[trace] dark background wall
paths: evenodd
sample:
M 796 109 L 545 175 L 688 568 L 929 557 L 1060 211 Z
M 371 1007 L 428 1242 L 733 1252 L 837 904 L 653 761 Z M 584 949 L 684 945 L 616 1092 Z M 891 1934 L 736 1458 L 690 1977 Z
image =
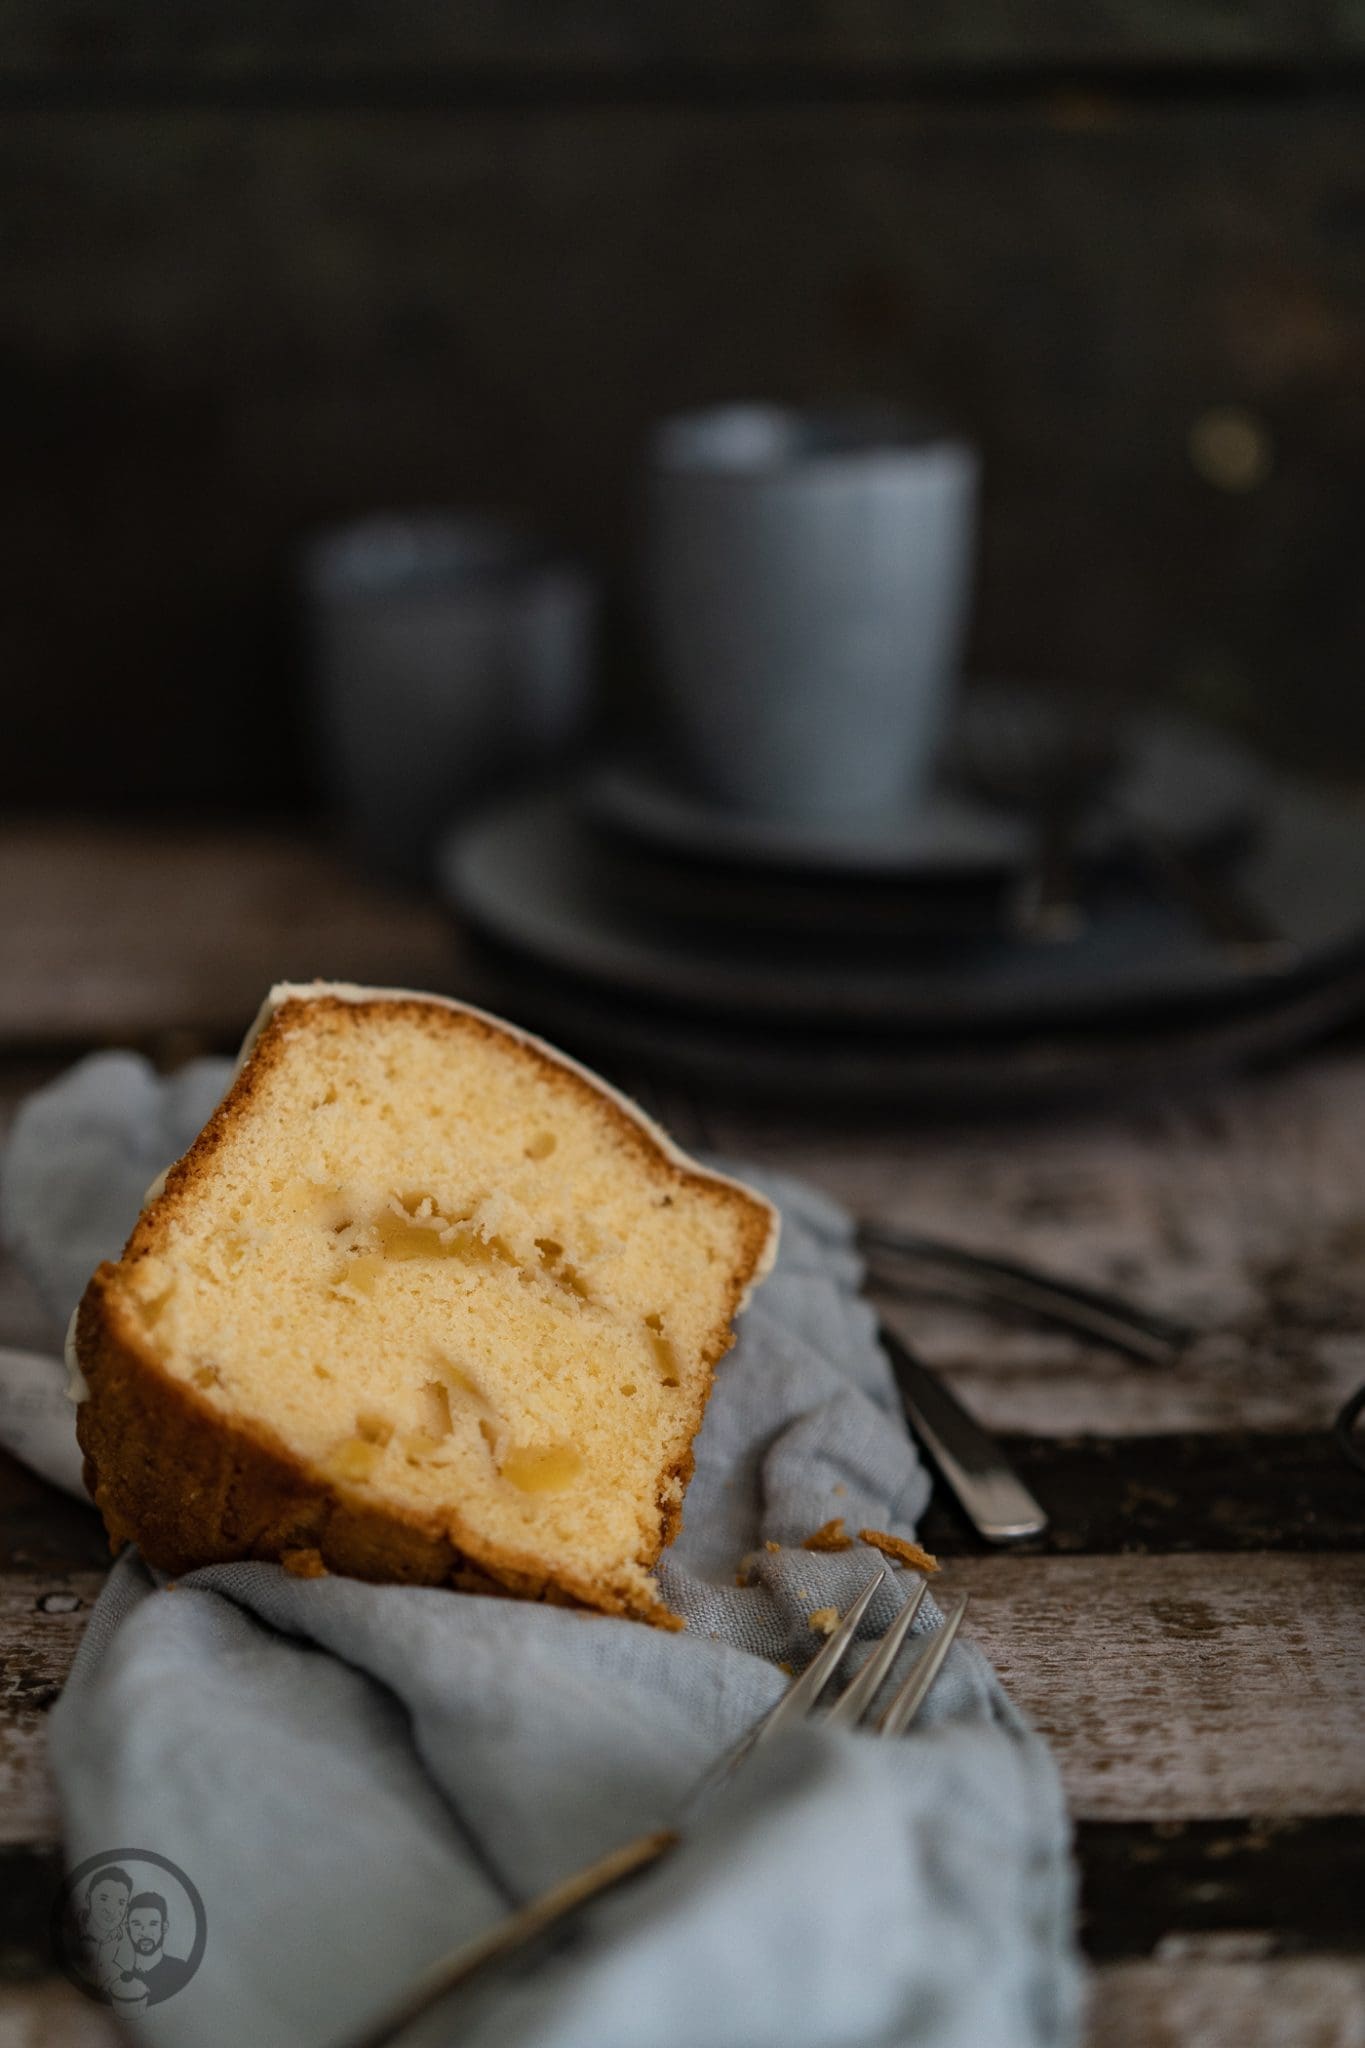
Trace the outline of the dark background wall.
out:
M 413 0 L 372 8 L 282 0 L 255 20 L 226 0 L 170 8 L 161 0 L 5 0 L 0 6 L 0 461 L 6 533 L 0 660 L 6 711 L 0 794 L 12 804 L 292 806 L 309 799 L 288 578 L 297 537 L 319 523 L 384 504 L 475 502 L 522 512 L 586 554 L 610 582 L 615 687 L 634 687 L 628 612 L 635 476 L 645 425 L 664 408 L 719 396 L 879 394 L 935 399 L 983 444 L 987 483 L 974 666 L 1120 684 L 1205 708 L 1286 755 L 1354 773 L 1365 754 L 1365 5 L 1149 0 L 778 5 L 778 0 Z

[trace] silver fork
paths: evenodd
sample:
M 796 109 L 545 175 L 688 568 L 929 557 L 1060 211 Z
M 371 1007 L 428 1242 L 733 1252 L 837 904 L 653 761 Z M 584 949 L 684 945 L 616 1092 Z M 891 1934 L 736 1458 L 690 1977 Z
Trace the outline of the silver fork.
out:
M 346 2042 L 343 2048 L 388 2048 L 407 2028 L 441 2000 L 567 1922 L 581 1908 L 655 1864 L 682 1840 L 679 1827 L 657 1830 L 607 1854 L 428 1968 L 399 2002 L 380 2019 Z M 867 1725 L 881 1739 L 897 1738 L 911 1725 L 941 1669 L 966 1613 L 967 1595 L 959 1597 L 875 1722 L 871 1712 L 924 1600 L 928 1587 L 922 1582 L 823 1719 L 847 1726 Z M 793 1723 L 810 1718 L 853 1641 L 865 1613 L 888 1575 L 883 1565 L 852 1602 L 822 1648 L 774 1706 L 701 1780 L 686 1800 L 681 1819 L 690 1818 L 753 1752 Z

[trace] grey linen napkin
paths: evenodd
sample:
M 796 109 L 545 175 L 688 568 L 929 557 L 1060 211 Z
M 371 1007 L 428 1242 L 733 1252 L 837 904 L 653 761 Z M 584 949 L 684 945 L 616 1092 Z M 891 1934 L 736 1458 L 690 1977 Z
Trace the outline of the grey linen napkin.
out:
M 776 1659 L 800 1664 L 815 1646 L 810 1613 L 846 1604 L 878 1560 L 867 1548 L 819 1555 L 794 1547 L 828 1517 L 911 1535 L 930 1486 L 903 1425 L 843 1213 L 796 1182 L 748 1170 L 783 1209 L 783 1250 L 725 1363 L 700 1437 L 684 1532 L 659 1573 L 686 1633 L 498 1599 L 329 1579 L 298 1581 L 268 1563 L 212 1567 L 163 1588 L 131 1552 L 114 1569 L 50 1725 L 70 1862 L 136 1843 L 179 1864 L 203 1894 L 208 1940 L 196 1976 L 137 2022 L 142 2039 L 179 2048 L 324 2048 L 382 2010 L 425 1964 L 587 1860 L 670 1819 L 699 1775 L 784 1689 Z M 956 1645 L 913 1735 L 894 1744 L 808 1726 L 756 1756 L 702 1812 L 667 1862 L 595 1908 L 579 1939 L 425 2021 L 412 2040 L 518 2048 L 1060 2048 L 1076 2039 L 1080 2001 L 1067 1821 L 1053 1763 L 969 1640 Z M 0 1224 L 56 1311 L 69 1307 L 94 1262 L 117 1248 L 151 1176 L 189 1140 L 226 1079 L 217 1061 L 159 1083 L 142 1063 L 120 1054 L 88 1061 L 21 1111 L 4 1164 Z M 914 1584 L 901 1574 L 873 1602 L 865 1633 L 881 1633 Z

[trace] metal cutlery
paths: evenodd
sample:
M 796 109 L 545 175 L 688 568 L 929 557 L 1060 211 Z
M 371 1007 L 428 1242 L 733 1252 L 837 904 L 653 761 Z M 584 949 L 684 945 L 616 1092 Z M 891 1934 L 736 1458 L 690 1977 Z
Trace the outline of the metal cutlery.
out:
M 1194 1338 L 1189 1326 L 1109 1294 L 1011 1261 L 979 1254 L 916 1233 L 867 1222 L 859 1227 L 857 1240 L 873 1284 L 888 1293 L 948 1296 L 981 1308 L 1039 1319 L 1119 1350 L 1148 1364 L 1170 1364 Z M 1040 1536 L 1048 1526 L 1048 1516 L 1015 1471 L 1000 1446 L 963 1405 L 945 1382 L 883 1324 L 879 1335 L 892 1367 L 907 1420 L 978 1534 L 988 1543 L 1005 1544 Z
M 1129 1302 L 1117 1296 L 1007 1258 L 975 1252 L 919 1232 L 875 1222 L 861 1223 L 856 1240 L 875 1282 L 889 1292 L 950 1297 L 990 1309 L 1041 1320 L 1124 1352 L 1144 1363 L 1168 1365 L 1193 1341 L 1196 1332 L 1179 1320 Z
M 980 1426 L 938 1375 L 922 1363 L 894 1333 L 883 1326 L 879 1338 L 890 1360 L 906 1418 L 981 1538 L 998 1546 L 1045 1534 L 1049 1518 L 1010 1464 L 997 1442 Z

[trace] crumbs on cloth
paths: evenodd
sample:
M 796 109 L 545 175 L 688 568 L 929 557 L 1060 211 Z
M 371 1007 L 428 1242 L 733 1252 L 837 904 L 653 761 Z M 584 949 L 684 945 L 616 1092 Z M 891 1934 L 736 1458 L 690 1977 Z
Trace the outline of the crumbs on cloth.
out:
M 808 1615 L 808 1623 L 811 1630 L 827 1637 L 833 1634 L 839 1620 L 838 1610 L 832 1606 L 822 1606 Z
M 939 1571 L 938 1559 L 917 1543 L 889 1532 L 863 1528 L 858 1533 L 858 1541 L 875 1549 L 890 1561 L 928 1575 Z M 846 1531 L 844 1517 L 835 1517 L 826 1521 L 802 1539 L 797 1547 L 808 1553 L 842 1553 L 854 1548 L 854 1540 Z M 743 1587 L 753 1582 L 751 1565 L 736 1573 L 735 1584 Z M 778 1554 L 784 1546 L 769 1538 L 763 1545 L 765 1552 Z
M 285 1571 L 295 1577 L 313 1579 L 330 1576 L 319 1550 L 315 1547 L 302 1547 L 281 1552 L 280 1563 Z
M 889 1559 L 902 1563 L 925 1574 L 936 1573 L 940 1567 L 937 1559 L 918 1544 L 890 1533 L 864 1528 L 858 1532 L 862 1542 L 878 1550 Z

